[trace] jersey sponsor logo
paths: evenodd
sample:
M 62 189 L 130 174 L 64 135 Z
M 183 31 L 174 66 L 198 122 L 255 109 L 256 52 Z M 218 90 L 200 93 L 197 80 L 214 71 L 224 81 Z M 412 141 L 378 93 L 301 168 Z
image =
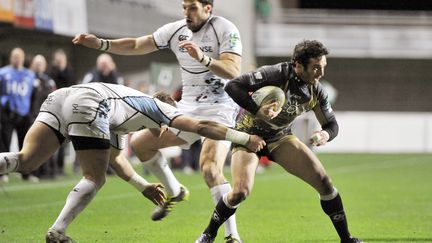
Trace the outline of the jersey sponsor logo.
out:
M 179 35 L 178 38 L 179 41 L 184 41 L 190 38 L 189 37 L 188 35 Z
M 6 89 L 8 94 L 15 94 L 24 97 L 26 96 L 30 89 L 28 83 L 29 79 L 25 77 L 24 82 L 15 81 L 14 79 L 12 82 L 10 82 L 6 83 Z
M 207 53 L 213 53 L 213 47 L 211 46 L 202 46 L 200 47 L 199 47 L 202 52 Z M 187 51 L 187 49 L 182 47 L 179 47 L 179 52 L 186 53 Z
M 229 38 L 230 49 L 231 48 L 233 48 L 237 46 L 240 40 L 240 37 L 238 33 L 230 33 Z

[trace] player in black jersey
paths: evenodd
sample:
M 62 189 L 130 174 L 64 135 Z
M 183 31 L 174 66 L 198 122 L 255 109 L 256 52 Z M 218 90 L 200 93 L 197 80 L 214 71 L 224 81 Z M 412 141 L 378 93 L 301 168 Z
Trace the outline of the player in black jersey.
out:
M 236 129 L 260 136 L 267 142 L 264 149 L 256 153 L 242 146 L 233 145 L 232 166 L 233 188 L 230 192 L 224 195 L 215 208 L 208 226 L 196 242 L 213 242 L 215 238 L 220 225 L 235 212 L 240 203 L 246 199 L 253 187 L 255 172 L 259 161 L 259 157 L 265 155 L 280 165 L 288 172 L 298 177 L 312 186 L 320 195 L 322 209 L 330 218 L 340 238 L 342 243 L 363 242 L 350 234 L 341 198 L 318 158 L 309 148 L 291 133 L 291 126 L 294 119 L 298 116 L 308 111 L 313 111 L 321 125 L 322 130 L 314 133 L 311 138 L 312 145 L 321 146 L 332 140 L 338 134 L 338 125 L 326 93 L 319 81 L 324 75 L 328 50 L 323 44 L 315 40 L 305 40 L 295 46 L 292 61 L 269 66 L 264 66 L 230 81 L 224 90 L 245 110 L 238 118 Z M 282 88 L 286 94 L 286 100 L 281 110 L 275 110 L 276 102 L 259 106 L 253 101 L 249 94 L 265 86 L 276 86 Z

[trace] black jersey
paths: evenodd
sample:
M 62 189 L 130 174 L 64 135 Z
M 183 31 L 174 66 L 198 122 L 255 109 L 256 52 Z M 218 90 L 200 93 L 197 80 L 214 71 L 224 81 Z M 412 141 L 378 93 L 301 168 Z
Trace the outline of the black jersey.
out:
M 311 85 L 300 79 L 295 73 L 292 64 L 287 62 L 283 62 L 275 65 L 261 67 L 255 71 L 244 74 L 229 82 L 225 89 L 228 94 L 244 109 L 239 115 L 237 122 L 236 129 L 249 133 L 258 135 L 268 142 L 274 142 L 286 134 L 291 134 L 291 126 L 295 118 L 308 111 L 313 110 L 323 129 L 329 133 L 331 141 L 337 135 L 338 131 L 338 125 L 336 121 L 335 116 L 328 99 L 328 95 L 321 84 Z M 286 100 L 283 106 L 280 114 L 269 122 L 254 117 L 259 108 L 250 97 L 250 93 L 255 91 L 264 86 L 277 86 L 283 89 L 286 94 Z

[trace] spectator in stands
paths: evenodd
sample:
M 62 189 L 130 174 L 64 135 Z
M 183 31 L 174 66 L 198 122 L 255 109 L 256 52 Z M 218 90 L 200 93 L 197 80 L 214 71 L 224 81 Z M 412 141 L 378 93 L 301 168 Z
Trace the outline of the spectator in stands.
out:
M 99 82 L 109 83 L 116 84 L 124 84 L 124 80 L 117 71 L 115 63 L 110 55 L 106 53 L 102 53 L 104 54 L 99 55 L 96 62 L 96 67 L 85 75 L 83 79 L 82 83 Z
M 47 63 L 45 57 L 41 55 L 36 55 L 31 62 L 30 69 L 35 73 L 36 77 L 34 84 L 34 88 L 32 97 L 31 110 L 30 112 L 31 116 L 31 120 L 34 121 L 39 113 L 40 108 L 47 97 L 49 93 L 53 92 L 56 88 L 55 81 L 45 73 L 47 67 Z M 51 156 L 38 170 L 33 173 L 33 175 L 39 178 L 54 178 L 56 174 L 57 169 L 57 165 L 56 160 Z
M 32 123 L 30 112 L 31 103 L 31 99 L 33 91 L 33 85 L 35 81 L 35 73 L 24 67 L 25 53 L 22 48 L 16 47 L 10 52 L 10 64 L 0 69 L 1 99 L 0 103 L 2 108 L 0 138 L 2 141 L 2 152 L 8 152 L 11 144 L 13 131 L 16 130 L 18 137 L 18 145 L 21 150 L 23 143 L 25 134 L 30 127 Z M 8 181 L 7 175 L 3 175 L 1 179 L 3 181 Z M 34 179 L 31 177 L 27 179 Z
M 74 74 L 72 67 L 69 64 L 67 55 L 63 49 L 57 49 L 53 54 L 50 68 L 49 69 L 48 74 L 55 82 L 56 86 L 58 89 L 71 86 L 77 83 Z M 59 149 L 55 155 L 56 165 L 56 175 L 59 176 L 64 175 L 64 166 L 65 150 L 66 144 L 63 144 Z

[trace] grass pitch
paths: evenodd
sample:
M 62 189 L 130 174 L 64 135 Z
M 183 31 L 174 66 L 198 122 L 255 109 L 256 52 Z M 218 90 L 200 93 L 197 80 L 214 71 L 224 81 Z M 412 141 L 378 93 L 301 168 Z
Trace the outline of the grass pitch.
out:
M 343 199 L 352 234 L 368 242 L 432 242 L 432 155 L 424 154 L 385 155 L 367 154 L 319 154 L 321 159 Z M 78 242 L 107 242 L 182 243 L 193 242 L 207 225 L 214 206 L 208 190 L 200 174 L 187 175 L 180 173 L 175 173 L 181 182 L 188 187 L 191 193 L 190 201 L 180 203 L 164 221 L 154 222 L 149 218 L 154 206 L 129 185 L 116 177 L 108 177 L 107 182 L 87 209 L 82 212 L 70 226 L 67 233 Z M 278 165 L 274 164 L 262 174 L 257 174 L 254 189 L 251 196 L 242 204 L 237 212 L 238 228 L 243 240 L 248 243 L 275 242 L 288 243 L 307 242 L 339 242 L 337 235 L 329 219 L 321 210 L 317 193 L 302 181 L 286 173 Z M 80 177 L 71 175 L 60 179 L 33 184 L 20 181 L 11 174 L 11 182 L 0 187 L 0 242 L 44 242 L 44 234 L 54 221 L 61 209 L 70 190 L 79 181 Z M 223 226 L 215 242 L 223 242 Z M 148 181 L 157 181 L 153 176 L 147 176 Z

